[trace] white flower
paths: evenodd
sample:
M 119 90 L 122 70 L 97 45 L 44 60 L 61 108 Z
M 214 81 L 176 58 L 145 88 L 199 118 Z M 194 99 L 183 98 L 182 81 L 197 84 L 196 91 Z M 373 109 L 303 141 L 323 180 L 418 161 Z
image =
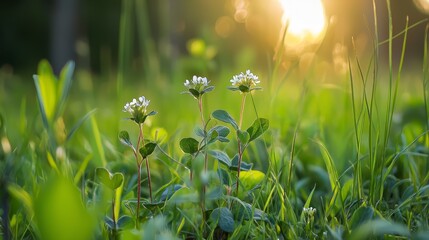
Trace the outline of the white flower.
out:
M 304 214 L 306 214 L 310 216 L 314 216 L 315 212 L 316 212 L 316 208 L 311 207 L 307 208 L 304 207 L 303 210 Z
M 147 106 L 149 105 L 150 101 L 151 100 L 147 100 L 144 96 L 142 96 L 138 98 L 138 100 L 134 98 L 131 102 L 125 104 L 123 111 L 124 112 L 128 112 L 132 115 L 134 116 L 140 113 L 141 114 L 145 114 L 146 112 Z
M 205 77 L 196 76 L 194 75 L 191 81 L 187 80 L 185 81 L 184 86 L 188 88 L 189 89 L 194 89 L 198 91 L 200 91 L 204 89 L 204 88 L 208 86 L 209 82 L 207 78 Z
M 238 87 L 243 85 L 250 88 L 250 87 L 255 86 L 261 82 L 258 80 L 258 76 L 254 75 L 250 70 L 247 70 L 246 73 L 241 72 L 240 74 L 233 76 L 233 78 L 229 81 L 233 84 L 231 85 Z

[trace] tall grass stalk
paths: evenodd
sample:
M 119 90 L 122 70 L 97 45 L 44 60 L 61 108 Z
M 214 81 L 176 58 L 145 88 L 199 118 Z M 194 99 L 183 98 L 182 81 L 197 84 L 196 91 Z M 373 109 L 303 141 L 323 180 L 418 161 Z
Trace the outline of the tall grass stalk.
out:
M 359 198 L 357 199 L 362 199 L 363 192 L 362 175 L 362 165 L 360 159 L 361 144 L 359 131 L 360 132 L 358 125 L 359 125 L 359 121 L 360 117 L 357 116 L 356 105 L 355 100 L 356 98 L 355 93 L 354 80 L 352 70 L 350 57 L 349 56 L 348 62 L 349 76 L 350 80 L 351 94 L 352 99 L 351 104 L 352 104 L 353 122 L 355 134 L 356 154 L 356 166 L 354 170 L 354 176 L 353 174 L 354 179 L 353 184 L 354 182 L 353 188 L 354 188 L 353 192 L 355 197 Z
M 381 162 L 378 168 L 379 168 L 378 176 L 383 176 L 383 170 L 387 162 L 386 161 L 388 145 L 389 138 L 392 126 L 392 121 L 394 113 L 396 102 L 398 90 L 399 83 L 401 78 L 402 69 L 404 61 L 407 40 L 409 21 L 409 17 L 406 18 L 406 22 L 405 29 L 400 58 L 398 69 L 396 75 L 396 80 L 394 80 L 393 71 L 393 52 L 392 54 L 393 46 L 393 28 L 391 8 L 390 4 L 390 0 L 387 0 L 387 4 L 389 16 L 389 84 L 388 111 L 386 114 L 386 120 L 387 124 L 385 127 L 384 140 L 383 149 L 383 153 L 381 158 Z M 384 183 L 382 181 L 378 183 L 380 183 L 378 200 L 381 201 L 383 196 L 384 187 Z M 389 172 L 385 172 L 384 175 L 390 174 Z
M 151 33 L 149 17 L 149 10 L 147 6 L 147 0 L 122 0 L 119 35 L 118 65 L 117 82 L 117 96 L 121 98 L 123 90 L 123 86 L 130 74 L 127 72 L 130 72 L 133 59 L 133 53 L 136 49 L 135 36 L 134 32 L 136 32 L 138 41 L 137 43 L 137 47 L 140 51 L 143 66 L 142 67 L 144 75 L 144 80 L 147 82 L 155 79 L 159 74 L 159 64 L 158 57 Z
M 369 200 L 372 206 L 375 206 L 382 201 L 384 189 L 384 182 L 381 180 L 391 173 L 384 171 L 389 161 L 388 154 L 389 142 L 391 135 L 393 116 L 395 109 L 402 69 L 404 61 L 409 25 L 409 21 L 407 17 L 405 27 L 398 67 L 394 77 L 393 56 L 393 39 L 397 37 L 393 35 L 393 27 L 390 0 L 386 0 L 388 15 L 388 27 L 389 31 L 387 41 L 379 42 L 377 12 L 375 1 L 373 1 L 374 29 L 374 46 L 373 55 L 366 71 L 362 67 L 355 50 L 355 59 L 359 76 L 362 82 L 361 111 L 358 107 L 356 85 L 351 64 L 349 59 L 349 74 L 351 90 L 353 121 L 355 135 L 356 153 L 356 165 L 354 173 L 354 194 L 361 199 L 363 198 L 364 181 L 363 183 L 364 168 L 361 161 L 366 156 L 360 154 L 363 149 L 362 142 L 366 139 L 368 143 L 367 147 L 370 173 L 369 188 Z M 379 73 L 379 46 L 388 42 L 388 80 L 386 111 L 382 117 L 377 114 L 378 103 L 375 96 L 378 92 Z M 363 129 L 365 125 L 367 128 L 366 132 L 367 136 L 363 135 Z M 370 70 L 372 70 L 371 83 L 369 83 Z
M 373 131 L 375 127 L 373 125 L 373 116 L 375 101 L 375 94 L 377 89 L 378 75 L 378 64 L 379 48 L 378 41 L 379 43 L 378 26 L 377 13 L 376 2 L 377 1 L 373 0 L 373 5 L 374 27 L 374 49 L 373 64 L 372 85 L 370 103 L 368 108 L 367 106 L 368 116 L 368 144 L 370 171 L 371 175 L 370 180 L 369 198 L 371 203 L 374 204 L 374 199 L 373 197 L 375 190 L 376 177 L 375 172 L 376 159 L 377 160 L 376 154 L 378 142 L 378 136 L 377 139 L 373 145 Z
M 135 11 L 137 23 L 137 29 L 139 40 L 139 44 L 141 56 L 143 59 L 143 67 L 146 81 L 154 81 L 159 74 L 159 63 L 158 56 L 155 50 L 156 48 L 151 33 L 149 17 L 149 10 L 147 6 L 147 0 L 135 0 Z
M 425 30 L 424 44 L 423 63 L 423 75 L 422 79 L 423 93 L 425 111 L 426 123 L 426 130 L 429 131 L 429 109 L 427 92 L 428 90 L 429 75 L 428 56 L 428 42 L 429 24 L 427 24 Z M 429 180 L 429 161 L 427 161 L 426 160 L 425 169 L 427 173 L 424 178 L 423 182 L 428 182 Z M 429 145 L 429 137 L 428 133 L 425 137 L 425 146 L 428 147 Z
M 289 160 L 288 173 L 287 180 L 285 188 L 285 193 L 289 195 L 291 193 L 292 187 L 293 171 L 295 158 L 296 144 L 297 135 L 300 128 L 302 115 L 303 115 L 304 108 L 305 98 L 307 91 L 307 85 L 305 80 L 303 83 L 303 88 L 301 93 L 300 96 L 297 122 L 294 129 L 291 147 Z
M 132 31 L 132 11 L 133 7 L 132 0 L 122 0 L 120 23 L 119 36 L 118 62 L 117 82 L 116 89 L 118 98 L 122 96 L 123 85 L 124 81 L 127 76 L 126 73 L 130 69 L 126 68 L 130 65 L 130 60 L 132 43 L 131 39 Z M 120 104 L 120 101 L 117 102 Z

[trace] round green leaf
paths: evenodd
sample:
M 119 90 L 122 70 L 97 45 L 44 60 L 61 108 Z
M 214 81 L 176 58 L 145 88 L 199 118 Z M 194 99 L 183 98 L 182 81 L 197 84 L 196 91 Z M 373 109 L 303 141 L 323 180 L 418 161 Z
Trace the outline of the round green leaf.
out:
M 262 182 L 265 177 L 265 174 L 262 172 L 255 170 L 250 170 L 248 171 L 244 171 L 240 173 L 240 178 L 239 176 L 240 182 L 240 186 L 243 186 L 246 190 L 250 190 L 254 188 L 254 187 Z
M 113 220 L 113 219 L 107 216 L 105 216 L 104 221 L 105 219 L 105 223 L 108 229 L 110 230 L 114 230 L 116 229 L 116 225 Z
M 35 219 L 32 220 L 38 230 L 38 234 L 39 239 L 50 240 L 55 240 L 60 239 L 64 240 L 85 239 L 93 239 L 97 226 L 94 216 L 87 209 L 82 201 L 81 194 L 77 187 L 67 179 L 60 177 L 56 177 L 49 180 L 41 186 L 41 189 L 34 201 L 35 213 Z
M 201 95 L 205 93 L 213 91 L 215 87 L 213 86 L 209 86 L 205 88 L 201 91 Z
M 129 133 L 126 131 L 121 131 L 118 135 L 119 139 L 121 143 L 127 146 L 132 147 L 132 144 L 130 140 Z
M 128 228 L 132 228 L 134 226 L 134 222 L 133 218 L 127 215 L 124 215 L 120 217 L 117 222 L 118 228 L 121 229 Z
M 147 158 L 150 154 L 152 154 L 155 149 L 156 145 L 156 143 L 153 143 L 151 142 L 144 145 L 144 146 L 139 149 L 139 151 L 143 159 Z
M 231 161 L 227 154 L 224 152 L 217 150 L 213 150 L 209 151 L 209 154 L 216 159 L 222 164 L 226 165 L 228 168 L 231 167 Z
M 244 85 L 241 85 L 238 87 L 241 92 L 246 92 L 244 93 L 249 92 L 249 87 L 248 87 Z
M 236 171 L 238 170 L 238 155 L 235 155 L 231 162 L 231 164 L 230 169 Z M 249 164 L 243 161 L 241 161 L 240 167 L 241 171 L 247 171 L 251 169 L 252 167 L 252 163 Z
M 253 122 L 252 126 L 247 129 L 248 134 L 249 132 L 250 137 L 249 142 L 253 141 L 254 140 L 264 133 L 269 127 L 269 119 L 259 118 Z
M 350 223 L 351 229 L 355 229 L 364 223 L 374 218 L 374 211 L 372 207 L 360 206 L 353 214 Z
M 183 152 L 191 154 L 198 152 L 198 148 L 199 142 L 193 138 L 182 138 L 180 142 L 180 146 Z
M 124 178 L 123 174 L 118 172 L 119 173 L 114 173 L 111 179 L 112 189 L 116 189 L 120 187 L 122 184 L 124 180 Z
M 166 201 L 168 199 L 177 191 L 182 188 L 183 188 L 183 186 L 178 184 L 174 184 L 166 188 L 161 195 L 160 200 L 162 202 Z
M 208 131 L 208 135 L 211 135 L 211 138 L 209 143 L 211 143 L 215 141 L 224 142 L 229 142 L 229 139 L 226 138 L 228 135 L 230 131 L 229 128 L 228 128 L 224 126 L 215 126 Z M 215 133 L 216 131 L 217 135 L 214 139 L 214 137 L 213 133 Z M 206 136 L 201 136 L 204 137 Z
M 200 96 L 200 92 L 194 89 L 190 88 L 189 91 L 191 94 L 192 95 L 196 98 L 198 98 Z
M 229 114 L 229 113 L 223 110 L 217 110 L 213 112 L 212 115 L 214 118 L 223 122 L 231 124 L 234 128 L 236 130 L 238 130 L 238 126 L 236 122 Z
M 218 132 L 214 131 L 213 132 L 209 132 L 208 135 L 208 143 L 212 143 L 216 141 L 217 140 L 219 135 Z
M 108 185 L 110 181 L 110 179 L 111 173 L 105 168 L 97 168 L 96 171 L 97 178 L 99 179 L 102 184 Z
M 390 222 L 383 219 L 377 219 L 375 220 L 371 220 L 367 221 L 361 225 L 356 229 L 352 231 L 348 239 L 354 240 L 363 239 L 372 239 L 375 237 L 382 237 L 387 234 L 389 234 L 406 237 L 408 240 L 411 234 L 408 229 L 405 225 Z
M 234 231 L 235 227 L 235 223 L 233 217 L 233 215 L 229 209 L 225 207 L 221 207 L 223 208 L 217 208 L 213 210 L 210 216 L 210 220 L 214 222 L 217 222 L 217 224 L 223 231 L 228 232 L 230 233 Z
M 230 86 L 226 88 L 233 91 L 237 91 L 240 89 L 238 87 L 234 87 Z
M 146 115 L 144 116 L 146 117 L 155 115 L 158 113 L 156 111 L 152 111 Z
M 250 136 L 248 132 L 247 131 L 237 130 L 237 134 L 239 141 L 240 139 L 241 144 L 245 144 L 243 145 L 247 144 L 250 138 Z
M 97 168 L 96 171 L 97 178 L 99 179 L 101 183 L 113 190 L 114 190 L 120 187 L 122 184 L 124 180 L 124 177 L 122 173 L 116 173 L 112 175 L 106 168 Z

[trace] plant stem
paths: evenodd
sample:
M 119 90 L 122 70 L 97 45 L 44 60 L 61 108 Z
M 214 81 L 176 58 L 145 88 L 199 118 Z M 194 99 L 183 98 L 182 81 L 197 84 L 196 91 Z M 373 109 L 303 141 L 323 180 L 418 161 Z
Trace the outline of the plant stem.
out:
M 112 200 L 112 219 L 116 230 L 116 224 L 115 209 L 115 200 L 116 190 L 114 190 L 114 196 Z
M 145 158 L 146 162 L 146 168 L 148 176 L 148 184 L 149 190 L 150 200 L 151 204 L 153 200 L 152 197 L 152 192 L 151 179 L 150 168 L 149 163 L 149 159 L 147 158 Z
M 202 193 L 200 201 L 202 214 L 203 218 L 202 219 L 201 228 L 202 232 L 204 232 L 204 228 L 206 216 L 205 211 L 205 203 L 206 187 L 204 184 L 202 187 Z M 198 99 L 198 103 L 200 114 L 201 121 L 203 130 L 206 135 L 207 133 L 206 128 L 206 124 L 204 119 L 203 108 L 202 96 L 201 95 Z M 207 173 L 208 167 L 208 156 L 207 149 L 205 149 L 204 154 L 204 173 Z M 207 148 L 207 135 L 204 139 L 206 148 Z M 192 175 L 191 176 L 191 182 L 192 180 Z M 192 174 L 192 170 L 191 169 L 191 174 Z
M 236 194 L 238 198 L 239 184 L 239 179 L 241 167 L 241 165 L 243 150 L 241 144 L 241 142 L 238 138 L 238 160 L 237 175 L 236 190 Z
M 247 94 L 248 93 L 243 93 L 242 101 L 241 106 L 240 114 L 239 125 L 239 129 L 241 129 L 243 117 L 245 102 Z
M 200 116 L 203 128 L 205 126 L 205 122 L 203 112 L 203 108 L 202 99 L 201 95 L 198 99 L 198 103 L 200 114 Z
M 137 189 L 137 201 L 136 218 L 136 228 L 139 229 L 139 215 L 141 192 L 141 163 L 139 162 L 137 163 L 138 171 Z
M 238 163 L 237 174 L 236 193 L 238 197 L 239 184 L 239 180 L 241 165 L 243 150 L 242 148 L 240 139 L 237 136 L 238 148 Z M 243 117 L 245 102 L 247 94 L 248 93 L 243 93 L 241 106 L 239 124 L 239 129 L 241 129 Z
M 198 99 L 198 103 L 200 114 L 201 121 L 202 125 L 202 127 L 204 130 L 205 133 L 206 131 L 206 124 L 204 119 L 203 108 L 202 99 L 201 95 Z M 207 151 L 205 151 L 204 166 L 204 171 L 207 172 L 208 166 L 208 158 Z M 207 147 L 207 136 L 205 139 L 205 144 Z
M 144 140 L 143 125 L 144 124 L 139 124 L 139 136 L 137 144 L 137 149 L 141 148 L 140 147 L 140 142 L 143 146 L 145 144 Z
M 114 197 L 113 195 L 112 204 L 112 218 L 114 226 L 114 227 L 111 231 L 112 237 L 111 235 L 111 239 L 118 239 L 118 235 L 117 222 L 115 215 L 115 200 L 116 190 L 114 190 L 113 193 Z
M 142 161 L 140 161 L 139 156 L 137 152 L 140 148 L 141 143 L 142 141 L 144 145 L 143 127 L 143 124 L 138 124 L 139 128 L 139 134 L 137 143 L 136 148 L 137 146 L 137 151 L 135 148 L 134 153 L 136 159 L 138 171 L 137 188 L 137 199 L 136 218 L 136 228 L 139 229 L 139 214 L 141 195 L 141 169 Z

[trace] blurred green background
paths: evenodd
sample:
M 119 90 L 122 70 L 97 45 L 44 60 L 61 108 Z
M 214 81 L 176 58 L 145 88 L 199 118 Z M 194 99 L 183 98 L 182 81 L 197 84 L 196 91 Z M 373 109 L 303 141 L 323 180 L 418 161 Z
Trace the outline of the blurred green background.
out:
M 128 70 L 140 71 L 149 65 L 141 52 L 148 49 L 142 42 L 150 39 L 150 49 L 159 56 L 156 63 L 164 75 L 170 73 L 181 57 L 190 55 L 186 45 L 191 38 L 199 38 L 216 47 L 218 53 L 212 60 L 226 64 L 239 64 L 232 59 L 250 45 L 252 50 L 263 56 L 272 52 L 275 42 L 279 35 L 281 11 L 277 0 L 259 0 L 255 1 L 235 0 L 203 1 L 199 0 L 129 0 L 117 1 L 41 0 L 3 0 L 0 4 L 0 66 L 3 71 L 12 71 L 16 73 L 33 73 L 39 60 L 45 58 L 51 62 L 56 73 L 69 59 L 77 60 L 78 68 L 83 68 L 97 74 L 107 73 L 117 69 L 119 60 L 120 30 L 121 16 L 128 18 L 126 25 L 129 30 L 126 34 L 129 51 L 128 59 L 130 66 Z M 345 2 L 340 0 L 324 0 L 326 16 L 330 24 L 325 38 L 317 54 L 332 62 L 332 50 L 337 42 L 344 43 L 350 47 L 350 36 L 357 38 L 372 28 L 372 0 L 354 0 Z M 405 23 L 405 17 L 409 15 L 411 24 L 427 17 L 421 4 L 427 4 L 425 0 L 405 1 L 396 0 L 391 2 L 395 29 L 402 30 Z M 410 31 L 407 55 L 413 56 L 420 61 L 422 54 L 424 23 Z M 377 0 L 381 39 L 386 39 L 387 14 L 384 1 Z M 247 17 L 238 21 L 235 15 L 240 4 L 245 6 Z M 266 59 L 262 57 L 257 64 L 266 64 Z M 133 6 L 127 9 L 127 5 Z

